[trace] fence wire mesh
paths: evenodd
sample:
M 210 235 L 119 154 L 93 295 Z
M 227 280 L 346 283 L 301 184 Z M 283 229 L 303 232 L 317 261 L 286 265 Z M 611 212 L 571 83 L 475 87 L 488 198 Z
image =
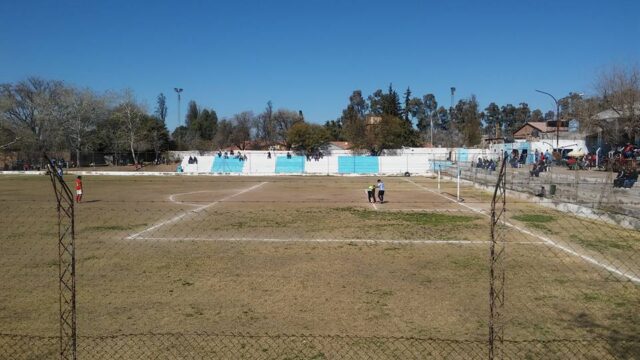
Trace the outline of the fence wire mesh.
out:
M 485 359 L 490 356 L 491 202 L 497 177 L 467 164 L 456 164 L 435 177 L 385 177 L 385 202 L 368 203 L 365 189 L 376 184 L 376 177 L 85 177 L 84 201 L 76 206 L 78 359 L 162 359 L 203 358 L 310 359 Z M 562 199 L 565 190 L 558 182 L 555 194 L 541 197 L 517 187 L 525 183 L 519 169 L 509 169 L 505 176 L 507 202 L 496 234 L 507 256 L 503 257 L 504 297 L 499 324 L 503 333 L 496 359 L 634 359 L 639 357 L 640 237 L 632 215 L 612 207 L 633 207 L 634 188 L 615 200 L 602 201 L 596 206 Z M 4 237 L 0 243 L 0 359 L 56 358 L 58 354 L 57 217 L 48 177 L 40 176 L 3 176 L 0 183 Z M 578 183 L 617 197 L 619 191 L 603 181 L 595 183 L 583 172 Z M 461 179 L 459 197 L 456 169 L 460 169 Z

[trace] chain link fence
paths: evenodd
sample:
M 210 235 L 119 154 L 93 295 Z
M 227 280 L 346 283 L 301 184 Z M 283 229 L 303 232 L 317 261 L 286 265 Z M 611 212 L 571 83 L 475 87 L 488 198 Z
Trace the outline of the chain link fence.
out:
M 377 184 L 377 177 L 84 177 L 83 201 L 75 206 L 78 359 L 245 359 L 488 359 L 637 359 L 640 353 L 640 234 L 633 221 L 634 213 L 615 210 L 635 206 L 633 188 L 622 196 L 597 203 L 582 201 L 590 190 L 617 196 L 619 191 L 603 180 L 599 183 L 580 173 L 580 201 L 568 200 L 574 193 L 570 182 L 557 185 L 555 194 L 536 197 L 534 181 L 548 181 L 545 174 L 525 182 L 524 169 L 508 169 L 503 187 L 506 197 L 492 232 L 492 204 L 498 173 L 460 163 L 441 168 L 440 177 L 385 177 L 385 202 L 368 203 L 365 188 Z M 0 179 L 0 196 L 3 234 L 0 246 L 0 359 L 59 359 L 59 299 L 56 209 L 49 181 L 45 176 L 5 176 Z M 503 273 L 502 302 L 490 299 L 490 281 Z M 491 328 L 501 330 L 490 351 Z M 492 244 L 503 251 L 490 254 Z M 65 175 L 70 184 L 76 176 Z

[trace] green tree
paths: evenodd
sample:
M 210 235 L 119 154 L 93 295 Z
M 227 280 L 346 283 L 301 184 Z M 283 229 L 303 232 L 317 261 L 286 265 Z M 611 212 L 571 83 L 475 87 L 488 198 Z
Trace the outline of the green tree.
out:
M 493 137 L 498 138 L 502 136 L 502 119 L 500 107 L 496 103 L 492 102 L 485 109 L 484 113 L 485 129 L 485 133 Z
M 192 129 L 196 134 L 199 139 L 210 141 L 213 137 L 216 131 L 218 119 L 215 110 L 210 110 L 206 108 L 199 112 L 198 116 L 194 122 L 193 121 Z
M 363 149 L 367 148 L 365 139 L 366 133 L 366 118 L 368 106 L 362 95 L 361 90 L 355 90 L 349 98 L 349 103 L 346 109 L 343 110 L 342 115 L 339 121 L 342 125 L 342 132 L 344 139 L 351 143 L 351 146 L 355 149 Z M 372 112 L 377 111 L 372 107 Z
M 185 116 L 186 124 L 188 128 L 192 129 L 194 124 L 196 121 L 198 117 L 200 112 L 197 103 L 192 100 L 188 102 L 187 112 Z
M 456 122 L 456 128 L 461 133 L 463 140 L 465 146 L 474 146 L 479 144 L 481 140 L 481 130 L 480 115 L 478 111 L 478 103 L 475 96 L 473 96 L 469 99 L 460 100 L 454 109 Z
M 168 109 L 166 103 L 166 98 L 164 94 L 160 93 L 157 98 L 156 101 L 156 106 L 155 113 L 156 117 L 162 121 L 164 123 L 166 123 L 167 111 Z
M 430 129 L 431 123 L 437 124 L 437 120 L 434 119 L 434 116 L 438 107 L 438 104 L 433 94 L 430 93 L 423 96 L 422 103 L 423 112 L 424 116 L 419 116 L 417 126 L 420 132 L 426 133 Z
M 310 124 L 303 122 L 298 122 L 289 129 L 287 136 L 287 142 L 291 144 L 293 149 L 306 153 L 311 153 L 321 149 L 329 142 L 330 138 L 329 132 L 322 126 L 314 124 Z
M 398 117 L 386 114 L 383 114 L 379 123 L 370 125 L 366 133 L 366 141 L 367 149 L 373 154 L 379 155 L 384 149 L 398 149 L 405 145 L 406 129 L 406 122 Z
M 326 121 L 324 125 L 325 128 L 329 134 L 330 140 L 333 141 L 344 141 L 343 132 L 343 128 L 341 119 L 340 118 L 336 120 L 334 120 Z
M 531 111 L 527 103 L 521 102 L 515 111 L 514 122 L 511 129 L 510 128 L 511 133 L 515 132 L 519 128 L 526 123 L 530 121 L 531 117 Z
M 177 150 L 189 150 L 193 141 L 193 139 L 187 127 L 183 125 L 176 127 L 171 135 L 172 140 Z
M 516 108 L 512 104 L 508 104 L 501 107 L 501 122 L 503 129 L 503 137 L 509 139 L 513 139 L 513 133 L 514 125 L 516 122 Z
M 544 120 L 544 116 L 541 110 L 540 109 L 536 109 L 532 111 L 530 121 L 533 122 L 543 122 Z
M 141 123 L 141 130 L 144 135 L 143 139 L 147 143 L 149 148 L 154 150 L 155 157 L 155 161 L 158 162 L 160 157 L 161 152 L 168 150 L 170 139 L 168 130 L 164 121 L 156 116 L 144 116 Z
M 404 94 L 404 109 L 402 109 L 402 114 L 403 118 L 406 122 L 410 122 L 410 119 L 412 110 L 411 97 L 412 94 L 409 86 L 407 88 Z

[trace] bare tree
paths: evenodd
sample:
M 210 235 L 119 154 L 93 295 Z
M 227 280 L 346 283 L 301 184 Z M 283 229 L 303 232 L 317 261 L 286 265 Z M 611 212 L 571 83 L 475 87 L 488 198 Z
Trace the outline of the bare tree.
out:
M 114 114 L 115 117 L 119 122 L 126 135 L 127 141 L 132 157 L 134 163 L 139 163 L 138 158 L 137 149 L 142 138 L 141 124 L 145 113 L 141 105 L 137 103 L 132 91 L 126 89 L 122 96 L 122 102 L 116 108 Z
M 76 153 L 77 166 L 82 166 L 81 161 L 81 151 L 86 149 L 90 141 L 89 140 L 92 134 L 95 136 L 96 127 L 99 122 L 105 119 L 108 113 L 107 105 L 104 97 L 99 96 L 89 89 L 69 89 L 66 93 L 65 99 L 67 112 L 61 124 L 70 149 Z
M 640 69 L 636 66 L 625 67 L 615 66 L 601 74 L 598 78 L 595 86 L 597 90 L 605 108 L 613 112 L 613 116 L 597 116 L 594 120 L 603 131 L 604 135 L 617 142 L 622 140 L 633 141 L 640 136 Z M 611 123 L 612 119 L 615 119 L 615 123 Z
M 291 148 L 291 144 L 287 140 L 287 135 L 290 128 L 295 124 L 303 121 L 299 113 L 298 112 L 282 109 L 278 109 L 273 115 L 273 121 L 275 133 L 275 139 L 283 143 L 287 148 Z
M 255 130 L 255 136 L 257 140 L 259 140 L 268 145 L 271 145 L 275 140 L 275 132 L 273 118 L 273 109 L 272 102 L 268 100 L 265 110 L 257 116 L 255 118 L 253 126 Z
M 36 156 L 36 152 L 45 149 L 49 149 L 64 142 L 60 130 L 59 124 L 65 113 L 64 103 L 61 99 L 66 91 L 63 83 L 59 81 L 53 81 L 35 77 L 31 77 L 15 84 L 0 84 L 0 121 L 4 127 L 10 130 L 22 139 L 20 144 L 31 151 L 31 156 Z
M 241 150 L 245 150 L 248 143 L 251 139 L 251 126 L 254 121 L 254 117 L 253 113 L 249 111 L 247 111 L 234 115 L 232 119 L 232 126 L 233 126 L 230 137 L 230 141 Z

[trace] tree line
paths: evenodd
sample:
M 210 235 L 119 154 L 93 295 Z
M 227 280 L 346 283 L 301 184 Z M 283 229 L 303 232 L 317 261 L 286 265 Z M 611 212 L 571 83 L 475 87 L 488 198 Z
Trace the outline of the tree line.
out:
M 391 84 L 385 92 L 379 89 L 365 98 L 360 90 L 353 91 L 341 116 L 324 124 L 332 140 L 350 142 L 352 147 L 375 154 L 385 149 L 407 147 L 429 144 L 433 146 L 455 147 L 462 146 L 472 147 L 480 144 L 483 137 L 512 142 L 516 131 L 527 122 L 559 121 L 561 128 L 570 120 L 577 119 L 580 131 L 586 134 L 599 133 L 604 142 L 611 145 L 637 141 L 640 137 L 640 71 L 637 66 L 613 67 L 600 74 L 595 81 L 595 94 L 590 96 L 572 92 L 558 99 L 558 115 L 553 111 L 543 112 L 539 109 L 531 109 L 527 103 L 499 105 L 493 101 L 482 110 L 475 96 L 460 100 L 448 109 L 439 104 L 434 94 L 429 93 L 420 97 L 413 97 L 409 87 L 401 97 Z M 607 110 L 616 118 L 597 116 Z
M 157 160 L 165 150 L 216 150 L 234 146 L 240 149 L 267 149 L 274 145 L 307 153 L 318 151 L 331 141 L 348 141 L 353 150 L 378 154 L 384 150 L 426 145 L 450 147 L 479 145 L 483 137 L 512 140 L 514 132 L 525 123 L 553 120 L 557 117 L 553 111 L 543 112 L 539 109 L 531 109 L 527 103 L 499 105 L 493 101 L 482 110 L 475 96 L 463 99 L 448 108 L 439 103 L 433 93 L 414 97 L 409 87 L 401 96 L 390 84 L 385 91 L 378 89 L 365 98 L 361 90 L 353 90 L 340 117 L 320 125 L 307 122 L 302 112 L 286 109 L 275 110 L 270 100 L 260 114 L 244 111 L 220 120 L 214 109 L 199 106 L 194 100 L 188 103 L 184 124 L 170 133 L 166 126 L 167 108 L 165 94 L 159 94 L 152 112 L 136 99 L 132 91 L 98 93 L 90 89 L 71 86 L 61 81 L 31 77 L 15 83 L 0 84 L 0 149 L 8 148 L 21 152 L 24 158 L 37 159 L 43 151 L 71 151 L 79 162 L 81 153 L 89 151 L 116 154 L 128 154 L 134 162 L 139 162 L 139 153 L 153 151 Z M 562 121 L 579 119 L 581 130 L 587 133 L 600 132 L 604 141 L 610 144 L 636 141 L 640 135 L 640 72 L 637 66 L 612 68 L 595 79 L 596 94 L 591 96 L 575 93 L 560 98 L 558 118 Z M 616 120 L 595 116 L 606 109 L 616 116 Z

